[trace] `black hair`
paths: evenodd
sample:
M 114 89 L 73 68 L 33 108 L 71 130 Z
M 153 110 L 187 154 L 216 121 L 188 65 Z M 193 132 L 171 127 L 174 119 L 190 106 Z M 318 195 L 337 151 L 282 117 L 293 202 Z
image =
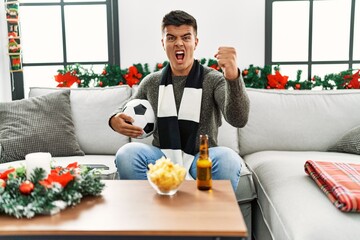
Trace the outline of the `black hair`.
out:
M 195 34 L 196 37 L 197 33 L 197 23 L 195 18 L 189 14 L 183 11 L 179 10 L 175 10 L 170 12 L 163 17 L 161 28 L 163 33 L 165 28 L 165 27 L 171 25 L 177 26 L 186 25 L 192 26 L 194 30 Z

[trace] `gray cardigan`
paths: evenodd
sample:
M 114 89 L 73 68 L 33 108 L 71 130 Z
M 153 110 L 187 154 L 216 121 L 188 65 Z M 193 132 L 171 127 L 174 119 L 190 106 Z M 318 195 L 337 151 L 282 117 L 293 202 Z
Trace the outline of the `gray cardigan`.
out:
M 209 147 L 217 146 L 217 142 L 218 128 L 221 124 L 221 113 L 222 113 L 226 121 L 233 126 L 239 128 L 243 127 L 247 123 L 249 111 L 249 99 L 241 76 L 237 79 L 233 81 L 229 81 L 224 78 L 223 74 L 209 67 L 205 67 L 204 74 L 201 109 L 199 127 L 197 137 L 201 134 L 207 134 L 209 137 Z M 158 98 L 158 90 L 161 79 L 162 70 L 148 75 L 142 80 L 136 93 L 132 98 L 147 99 L 153 107 L 156 116 L 157 116 Z M 177 110 L 179 109 L 180 104 L 186 81 L 186 76 L 173 76 L 173 87 Z M 153 134 L 153 145 L 159 147 L 159 137 L 157 127 Z M 121 112 L 123 106 L 120 106 L 115 113 Z

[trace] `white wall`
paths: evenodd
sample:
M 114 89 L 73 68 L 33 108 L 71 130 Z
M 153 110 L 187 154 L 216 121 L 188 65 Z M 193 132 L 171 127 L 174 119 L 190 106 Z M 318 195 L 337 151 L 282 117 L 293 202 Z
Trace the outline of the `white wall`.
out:
M 199 43 L 195 55 L 198 58 L 213 58 L 218 47 L 222 45 L 228 45 L 236 48 L 238 55 L 238 63 L 240 68 L 248 67 L 251 64 L 262 66 L 264 65 L 265 14 L 265 0 L 147 0 L 119 0 L 120 44 L 121 67 L 126 68 L 135 63 L 150 63 L 150 70 L 153 70 L 156 63 L 166 61 L 166 55 L 161 45 L 161 31 L 160 27 L 163 16 L 167 13 L 172 10 L 178 9 L 186 11 L 191 14 L 197 19 Z M 9 58 L 7 54 L 7 27 L 6 23 L 4 1 L 0 1 L 0 101 L 11 101 L 11 90 L 9 68 Z
M 120 44 L 121 67 L 125 68 L 135 63 L 149 63 L 150 70 L 153 70 L 156 63 L 167 60 L 166 55 L 161 45 L 161 22 L 164 15 L 172 10 L 183 10 L 197 18 L 199 43 L 195 55 L 198 58 L 215 58 L 213 57 L 219 46 L 224 45 L 232 46 L 237 49 L 238 57 L 238 63 L 240 68 L 248 67 L 251 64 L 262 66 L 264 65 L 265 19 L 265 0 L 166 0 L 119 0 Z
M 9 57 L 7 53 L 8 51 L 7 27 L 7 26 L 5 10 L 4 1 L 0 1 L 0 102 L 9 101 L 11 101 L 11 86 L 10 82 L 9 63 Z

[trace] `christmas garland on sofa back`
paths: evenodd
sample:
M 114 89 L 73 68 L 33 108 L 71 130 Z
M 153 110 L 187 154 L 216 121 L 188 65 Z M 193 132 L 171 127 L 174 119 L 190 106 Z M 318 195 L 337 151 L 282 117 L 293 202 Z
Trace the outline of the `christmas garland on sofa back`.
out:
M 360 70 L 356 69 L 350 69 L 335 73 L 326 74 L 323 78 L 315 76 L 310 79 L 303 80 L 301 76 L 302 71 L 298 69 L 296 79 L 292 80 L 287 76 L 281 75 L 280 66 L 273 67 L 266 65 L 262 67 L 251 65 L 247 68 L 242 70 L 242 74 L 246 87 L 250 88 L 267 89 L 283 89 L 304 90 L 319 89 L 323 90 L 344 89 L 360 89 L 359 74 Z M 70 87 L 74 84 L 81 88 L 92 87 L 102 87 L 122 85 L 126 84 L 132 86 L 139 83 L 146 75 L 150 74 L 149 65 L 139 63 L 131 66 L 125 69 L 121 69 L 119 65 L 106 64 L 100 74 L 94 72 L 92 68 L 88 69 L 79 64 L 69 65 L 63 69 L 59 69 L 55 79 L 58 83 L 57 87 Z M 200 60 L 200 64 L 213 68 L 218 71 L 221 71 L 216 60 L 204 58 Z M 169 63 L 166 60 L 165 62 L 156 64 L 153 72 L 159 71 Z

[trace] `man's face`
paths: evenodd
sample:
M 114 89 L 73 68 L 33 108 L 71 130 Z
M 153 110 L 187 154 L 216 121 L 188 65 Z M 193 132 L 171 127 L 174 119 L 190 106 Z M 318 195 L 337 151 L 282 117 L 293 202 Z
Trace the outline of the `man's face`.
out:
M 194 59 L 194 51 L 197 45 L 198 41 L 194 31 L 193 27 L 188 25 L 183 25 L 179 26 L 169 25 L 164 28 L 162 42 L 163 47 L 166 52 L 167 56 L 169 60 L 172 71 L 175 76 L 186 76 L 190 72 Z

